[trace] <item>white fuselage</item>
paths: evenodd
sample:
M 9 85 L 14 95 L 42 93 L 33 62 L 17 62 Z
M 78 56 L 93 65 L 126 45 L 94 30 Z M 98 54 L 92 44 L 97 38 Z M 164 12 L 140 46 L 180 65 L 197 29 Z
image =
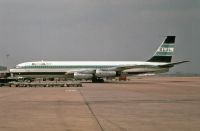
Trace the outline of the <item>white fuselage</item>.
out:
M 134 66 L 134 68 L 127 69 L 123 70 L 123 73 L 128 75 L 132 75 L 142 73 L 148 73 L 165 72 L 169 70 L 165 68 L 158 68 L 158 65 L 163 65 L 167 63 L 148 62 L 144 62 L 134 61 L 133 62 L 129 61 L 38 61 L 36 62 L 28 62 L 19 64 L 13 69 L 9 69 L 12 74 L 21 76 L 25 77 L 62 77 L 67 75 L 65 74 L 68 74 L 76 72 L 80 72 L 85 74 L 92 73 L 96 70 L 102 70 L 107 69 L 112 70 L 119 67 L 127 67 Z

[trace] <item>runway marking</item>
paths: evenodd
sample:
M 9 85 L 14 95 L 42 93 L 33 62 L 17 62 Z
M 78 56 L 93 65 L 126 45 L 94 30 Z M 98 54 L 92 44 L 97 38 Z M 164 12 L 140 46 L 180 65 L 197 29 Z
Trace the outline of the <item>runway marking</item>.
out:
M 81 90 L 79 90 L 80 94 L 82 97 L 86 105 L 94 118 L 99 126 L 101 130 L 102 131 L 104 131 L 104 129 L 96 115 L 92 109 L 89 103 L 86 99 L 84 95 Z
M 78 90 L 65 90 L 65 92 L 76 92 Z

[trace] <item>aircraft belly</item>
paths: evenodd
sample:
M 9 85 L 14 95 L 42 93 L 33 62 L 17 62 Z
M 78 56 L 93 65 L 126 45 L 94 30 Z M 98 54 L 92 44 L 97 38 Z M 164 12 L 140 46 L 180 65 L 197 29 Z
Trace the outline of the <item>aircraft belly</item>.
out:
M 12 71 L 11 69 L 11 73 L 15 76 L 32 78 L 53 78 L 53 77 L 57 78 L 66 77 L 66 74 L 65 76 L 66 72 L 70 69 L 13 69 Z
M 156 73 L 160 72 L 158 73 L 162 72 L 166 72 L 170 69 L 166 68 L 137 68 L 133 69 L 129 69 L 122 71 L 125 73 L 132 74 L 136 73 L 134 74 L 139 74 L 142 73 L 140 74 L 145 73 Z
M 18 77 L 31 78 L 63 78 L 66 76 L 64 75 L 52 75 L 54 74 L 50 75 L 39 75 L 27 74 L 29 75 L 22 74 L 18 74 L 14 76 Z

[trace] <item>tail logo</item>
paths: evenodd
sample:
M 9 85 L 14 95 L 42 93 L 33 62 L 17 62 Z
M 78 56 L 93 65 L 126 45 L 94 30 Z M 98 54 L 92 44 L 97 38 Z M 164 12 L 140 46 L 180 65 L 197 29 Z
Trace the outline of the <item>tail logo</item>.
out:
M 173 36 L 167 36 L 166 38 L 156 51 L 152 58 L 147 61 L 150 62 L 171 62 L 173 51 L 174 53 L 175 42 L 175 38 L 177 37 Z
M 157 50 L 159 52 L 173 52 L 174 50 L 174 48 L 168 48 L 162 47 Z

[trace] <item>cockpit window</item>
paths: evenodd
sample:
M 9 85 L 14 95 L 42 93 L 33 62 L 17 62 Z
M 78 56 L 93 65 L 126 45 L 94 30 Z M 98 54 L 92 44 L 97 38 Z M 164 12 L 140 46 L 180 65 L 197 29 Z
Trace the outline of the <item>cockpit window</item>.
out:
M 21 67 L 17 65 L 16 68 L 20 68 Z

